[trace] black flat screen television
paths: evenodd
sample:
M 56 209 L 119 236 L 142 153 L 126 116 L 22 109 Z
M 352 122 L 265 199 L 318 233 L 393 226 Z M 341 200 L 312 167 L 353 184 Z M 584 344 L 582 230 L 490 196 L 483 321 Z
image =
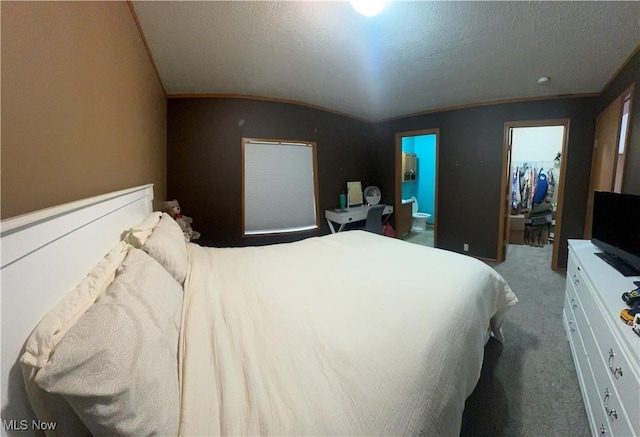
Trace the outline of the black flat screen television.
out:
M 625 276 L 640 276 L 640 196 L 636 195 L 597 191 L 594 194 L 592 233 L 591 242 L 603 251 L 597 255 L 616 269 Z

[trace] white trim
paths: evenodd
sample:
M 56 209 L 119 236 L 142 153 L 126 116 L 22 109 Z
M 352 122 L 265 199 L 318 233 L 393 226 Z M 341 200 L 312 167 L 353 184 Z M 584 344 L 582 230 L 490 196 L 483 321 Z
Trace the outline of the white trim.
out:
M 140 192 L 148 188 L 152 190 L 154 184 L 146 184 L 140 186 L 95 196 L 88 198 L 62 204 L 32 212 L 2 220 L 0 223 L 0 232 L 3 237 L 5 233 L 13 230 L 19 227 L 29 225 L 41 220 L 50 219 L 56 216 L 86 207 L 98 203 L 105 202 L 111 199 L 135 192 Z M 153 199 L 153 192 L 150 193 L 152 201 Z M 144 191 L 146 197 L 149 194 Z

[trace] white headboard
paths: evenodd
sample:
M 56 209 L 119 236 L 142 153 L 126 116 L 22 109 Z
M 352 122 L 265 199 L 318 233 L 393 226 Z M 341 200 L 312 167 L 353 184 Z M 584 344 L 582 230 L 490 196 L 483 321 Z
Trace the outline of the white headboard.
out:
M 1 339 L 1 417 L 3 422 L 27 420 L 29 424 L 35 418 L 28 402 L 18 361 L 27 338 L 43 316 L 80 282 L 95 265 L 119 242 L 121 233 L 146 218 L 152 211 L 153 185 L 149 184 L 65 204 L 16 217 L 0 222 L 0 243 L 1 265 L 0 273 Z M 2 435 L 12 433 L 3 426 Z

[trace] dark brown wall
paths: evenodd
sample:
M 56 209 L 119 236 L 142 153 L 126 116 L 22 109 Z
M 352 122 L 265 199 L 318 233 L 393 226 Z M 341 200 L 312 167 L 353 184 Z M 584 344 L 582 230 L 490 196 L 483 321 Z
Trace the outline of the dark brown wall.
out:
M 640 194 L 640 51 L 637 51 L 627 64 L 616 76 L 607 87 L 599 99 L 599 112 L 605 109 L 613 100 L 619 96 L 630 86 L 635 82 L 635 87 L 634 94 L 632 98 L 632 111 L 630 125 L 625 171 L 625 175 L 623 181 L 623 192 L 631 194 Z
M 238 99 L 169 99 L 168 109 L 168 198 L 179 198 L 186 214 L 195 218 L 194 227 L 203 233 L 202 243 L 208 245 L 240 245 L 290 241 L 308 236 L 329 233 L 326 223 L 321 216 L 319 231 L 292 236 L 264 238 L 243 238 L 241 227 L 241 137 L 250 137 L 315 141 L 318 146 L 318 170 L 320 209 L 334 208 L 347 180 L 362 180 L 364 185 L 375 184 L 381 188 L 384 203 L 394 203 L 394 160 L 395 134 L 399 132 L 433 128 L 440 128 L 438 246 L 461 253 L 464 243 L 469 243 L 471 255 L 493 259 L 497 254 L 504 123 L 508 121 L 527 121 L 563 118 L 570 118 L 562 227 L 558 266 L 565 267 L 567 257 L 567 238 L 582 238 L 596 115 L 640 77 L 640 53 L 636 53 L 598 98 L 556 99 L 494 105 L 441 112 L 371 124 L 316 109 L 290 104 Z M 624 192 L 640 194 L 640 84 L 634 94 Z
M 394 178 L 393 166 L 395 133 L 400 132 L 433 128 L 440 128 L 439 150 L 438 213 L 438 247 L 462 253 L 463 243 L 469 243 L 469 254 L 480 257 L 495 259 L 497 255 L 504 123 L 508 121 L 522 121 L 569 118 L 570 123 L 564 203 L 561 240 L 558 264 L 562 267 L 566 266 L 568 238 L 582 238 L 597 104 L 597 98 L 575 98 L 513 103 L 463 109 L 393 120 L 376 125 L 376 132 L 379 140 L 376 157 L 379 162 L 388 162 L 383 171 L 382 185 L 392 186 Z
M 372 125 L 328 112 L 290 104 L 239 99 L 170 99 L 168 105 L 168 198 L 178 198 L 186 215 L 194 217 L 194 228 L 203 234 L 201 243 L 207 245 L 235 246 L 290 241 L 308 236 L 329 233 L 326 223 L 321 216 L 319 231 L 292 236 L 243 238 L 241 226 L 241 137 L 250 137 L 316 141 L 318 149 L 319 196 L 321 210 L 335 207 L 347 180 L 362 180 L 364 185 L 374 184 L 381 188 L 384 202 L 392 204 L 395 200 L 394 187 L 394 161 L 395 133 L 430 128 L 440 128 L 438 246 L 461 253 L 464 242 L 470 244 L 470 255 L 494 259 L 497 253 L 504 122 L 515 121 L 570 118 L 570 126 L 559 266 L 566 266 L 566 239 L 582 238 L 595 122 L 599 102 L 597 98 L 558 99 L 485 106 L 410 117 Z
M 345 190 L 347 180 L 362 180 L 363 186 L 374 184 L 383 188 L 383 183 L 376 177 L 376 169 L 384 164 L 392 167 L 394 163 L 379 163 L 369 152 L 375 149 L 371 124 L 320 110 L 291 104 L 243 99 L 225 99 L 202 98 L 198 99 L 168 99 L 168 159 L 167 193 L 169 199 L 178 198 L 185 215 L 192 217 L 194 229 L 202 233 L 200 243 L 204 245 L 229 246 L 249 245 L 291 241 L 314 235 L 328 234 L 329 230 L 324 217 L 324 210 L 338 206 L 340 193 Z M 242 196 L 241 141 L 242 137 L 316 141 L 317 149 L 320 216 L 320 230 L 288 236 L 242 238 Z

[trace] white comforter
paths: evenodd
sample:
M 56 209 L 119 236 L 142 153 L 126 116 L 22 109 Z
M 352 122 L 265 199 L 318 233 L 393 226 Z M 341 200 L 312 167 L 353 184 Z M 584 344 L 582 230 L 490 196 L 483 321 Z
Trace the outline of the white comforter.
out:
M 446 251 L 415 245 L 357 230 L 288 244 L 243 248 L 206 248 L 190 245 L 190 271 L 186 280 L 180 349 L 181 435 L 459 435 L 464 404 L 479 378 L 483 355 L 483 346 L 490 320 L 495 334 L 506 309 L 518 301 L 502 278 L 493 270 L 476 259 Z

